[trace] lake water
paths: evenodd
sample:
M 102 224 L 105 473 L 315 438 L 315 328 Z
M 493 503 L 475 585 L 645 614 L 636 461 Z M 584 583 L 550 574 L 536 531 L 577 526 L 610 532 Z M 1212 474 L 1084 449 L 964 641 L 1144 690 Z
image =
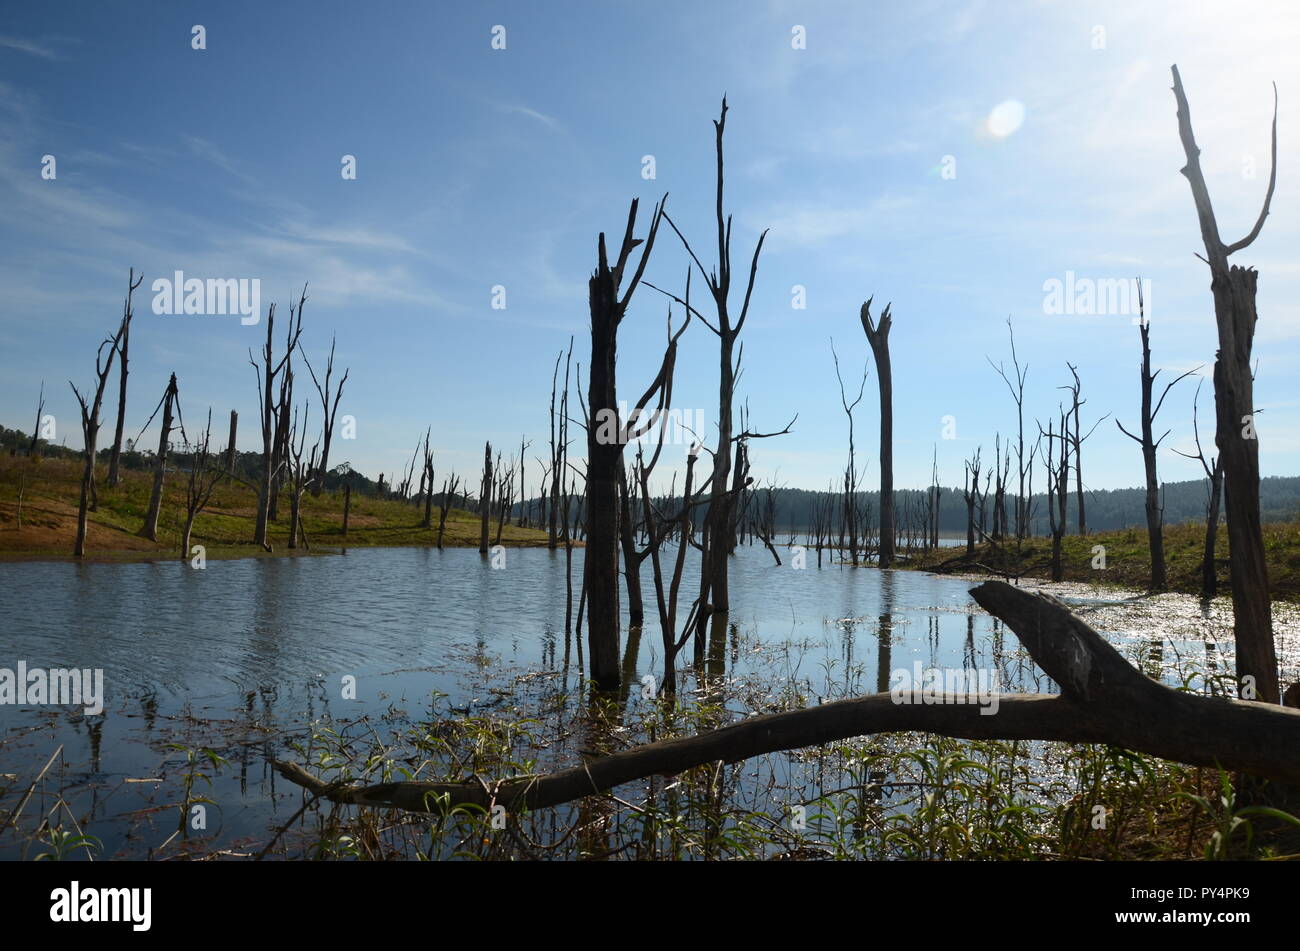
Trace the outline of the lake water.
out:
M 428 710 L 433 690 L 459 711 L 493 703 L 493 686 L 513 677 L 550 675 L 569 691 L 579 684 L 579 642 L 565 637 L 565 556 L 542 549 L 509 549 L 501 569 L 471 549 L 388 548 L 311 557 L 212 561 L 201 571 L 179 562 L 117 564 L 11 563 L 0 565 L 0 667 L 103 668 L 105 711 L 96 717 L 68 707 L 0 706 L 0 808 L 12 810 L 56 748 L 63 748 L 19 823 L 29 830 L 39 814 L 60 811 L 59 789 L 82 828 L 104 842 L 103 856 L 145 857 L 176 827 L 176 775 L 184 770 L 184 754 L 167 746 L 211 746 L 232 763 L 199 791 L 215 802 L 209 832 L 233 851 L 262 841 L 301 804 L 301 793 L 275 775 L 267 762 L 312 720 L 383 715 L 398 705 Z M 809 702 L 887 688 L 891 670 L 923 666 L 995 669 L 1003 691 L 1054 691 L 1055 687 L 1020 654 L 1018 642 L 969 600 L 970 580 L 914 572 L 818 566 L 811 551 L 806 569 L 778 566 L 763 548 L 742 547 L 734 557 L 731 586 L 736 638 L 717 659 L 728 679 L 763 671 L 807 686 Z M 1172 604 L 1187 614 L 1180 650 L 1195 653 L 1230 630 L 1230 616 L 1197 616 L 1194 599 L 1165 596 L 1148 621 L 1167 626 Z M 662 655 L 646 564 L 647 626 L 633 663 L 637 678 L 662 676 Z M 1140 640 L 1150 629 L 1124 630 L 1131 613 L 1110 594 L 1097 599 L 1097 628 Z M 0 837 L 0 858 L 23 857 L 24 842 L 10 830 Z M 355 677 L 357 699 L 343 699 L 345 677 Z M 575 601 L 583 552 L 573 551 Z M 1294 644 L 1294 615 L 1278 619 L 1289 631 Z

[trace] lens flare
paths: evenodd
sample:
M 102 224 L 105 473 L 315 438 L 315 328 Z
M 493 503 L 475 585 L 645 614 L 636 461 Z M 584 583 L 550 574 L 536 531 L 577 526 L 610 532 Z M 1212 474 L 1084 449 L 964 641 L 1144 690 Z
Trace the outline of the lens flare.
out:
M 1025 117 L 1025 106 L 1014 98 L 1000 103 L 993 108 L 986 121 L 986 128 L 989 134 L 997 138 L 1006 138 L 1016 132 L 1022 125 Z

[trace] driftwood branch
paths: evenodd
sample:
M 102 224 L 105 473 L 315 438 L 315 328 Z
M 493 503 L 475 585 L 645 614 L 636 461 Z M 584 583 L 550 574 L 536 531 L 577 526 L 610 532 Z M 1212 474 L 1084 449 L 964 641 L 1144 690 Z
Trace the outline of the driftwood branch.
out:
M 922 732 L 964 739 L 1042 740 L 1110 744 L 1185 763 L 1251 773 L 1291 783 L 1300 782 L 1300 711 L 1270 704 L 1201 696 L 1168 688 L 1138 671 L 1092 628 L 1052 597 L 1033 594 L 999 581 L 986 581 L 970 593 L 983 608 L 1008 623 L 1036 662 L 1059 686 L 1062 693 L 1001 696 L 994 716 L 985 714 L 976 695 L 946 695 L 946 703 L 899 703 L 891 693 L 879 693 L 790 712 L 751 717 L 720 730 L 643 745 L 548 774 L 453 783 L 393 782 L 361 787 L 327 783 L 294 763 L 275 761 L 279 774 L 322 798 L 338 803 L 428 811 L 460 805 L 537 809 L 558 805 L 655 775 L 671 775 L 712 762 L 735 762 L 759 755 L 885 732 Z

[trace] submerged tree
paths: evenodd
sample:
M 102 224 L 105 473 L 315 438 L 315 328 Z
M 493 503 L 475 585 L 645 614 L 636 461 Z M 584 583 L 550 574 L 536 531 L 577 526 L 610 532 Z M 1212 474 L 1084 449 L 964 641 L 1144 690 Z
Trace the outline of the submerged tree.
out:
M 733 317 L 730 301 L 732 274 L 731 249 L 731 217 L 724 212 L 724 134 L 728 107 L 724 96 L 719 118 L 714 120 L 716 168 L 715 212 L 718 261 L 714 269 L 707 271 L 682 232 L 669 216 L 665 216 L 706 283 L 714 304 L 715 318 L 711 321 L 697 311 L 688 311 L 688 319 L 693 312 L 718 338 L 719 386 L 718 438 L 711 477 L 705 482 L 712 485 L 712 497 L 705 520 L 700 602 L 711 602 L 712 634 L 721 643 L 726 633 L 729 604 L 728 560 L 734 543 L 736 520 L 736 498 L 742 485 L 733 484 L 734 454 L 744 451 L 734 433 L 733 406 L 739 369 L 736 345 L 748 315 L 760 256 L 767 232 L 763 231 L 755 244 L 740 312 Z
M 675 335 L 670 330 L 668 351 L 658 374 L 625 419 L 621 418 L 617 395 L 617 332 L 646 268 L 663 215 L 663 201 L 655 206 L 645 240 L 634 238 L 638 201 L 631 201 L 624 235 L 616 258 L 611 267 L 603 231 L 597 239 L 598 265 L 589 280 L 591 343 L 587 405 L 587 464 L 585 494 L 586 548 L 584 566 L 584 588 L 586 598 L 590 673 L 599 690 L 616 690 L 621 683 L 620 654 L 619 560 L 620 548 L 620 492 L 625 444 L 642 436 L 651 424 L 640 420 L 651 400 L 658 398 L 661 410 L 665 392 L 670 392 L 676 340 L 689 324 L 689 314 Z M 645 244 L 630 280 L 623 285 L 624 273 L 635 247 Z
M 489 440 L 485 444 L 484 464 L 480 486 L 480 498 L 479 503 L 480 525 L 479 552 L 485 556 L 489 551 L 490 525 L 490 513 L 493 489 L 492 448 Z
M 892 375 L 888 336 L 893 322 L 888 303 L 878 322 L 874 322 L 870 312 L 871 298 L 862 305 L 860 319 L 874 356 L 877 369 L 880 404 L 880 530 L 878 564 L 880 568 L 888 568 L 893 564 L 895 535 L 894 516 L 892 438 Z
M 1254 425 L 1253 376 L 1250 366 L 1253 337 L 1257 320 L 1256 299 L 1257 271 L 1228 263 L 1230 255 L 1249 246 L 1257 238 L 1267 217 L 1277 179 L 1277 90 L 1275 94 L 1271 149 L 1272 167 L 1263 207 L 1250 233 L 1232 244 L 1223 243 L 1200 162 L 1187 101 L 1176 64 L 1172 69 L 1180 137 L 1187 162 L 1181 172 L 1188 179 L 1194 199 L 1210 272 L 1219 344 L 1214 370 L 1216 409 L 1216 443 L 1223 466 L 1238 681 L 1244 696 L 1278 704 L 1280 695 L 1259 499 L 1258 436 Z
M 863 398 L 868 371 L 865 363 L 858 394 L 850 401 L 845 389 L 834 344 L 831 340 L 832 351 L 842 405 L 848 421 L 848 457 L 843 478 L 843 500 L 841 508 L 840 548 L 844 548 L 846 537 L 849 558 L 855 566 L 858 561 L 858 530 L 860 522 L 858 506 L 858 473 L 856 462 L 854 411 Z
M 1196 459 L 1201 465 L 1207 480 L 1206 517 L 1206 527 L 1204 551 L 1202 562 L 1202 582 L 1201 593 L 1203 597 L 1212 598 L 1217 594 L 1217 578 L 1215 552 L 1223 481 L 1223 466 L 1220 458 L 1216 455 L 1207 460 L 1199 436 L 1198 416 L 1201 379 L 1198 383 L 1193 406 L 1193 429 L 1196 452 L 1194 456 L 1176 449 L 1172 451 L 1187 458 Z

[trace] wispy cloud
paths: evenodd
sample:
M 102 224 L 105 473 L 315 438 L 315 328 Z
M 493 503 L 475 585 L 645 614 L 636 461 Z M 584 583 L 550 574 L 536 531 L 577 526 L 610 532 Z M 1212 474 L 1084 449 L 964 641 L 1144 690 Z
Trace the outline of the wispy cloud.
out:
M 0 34 L 0 47 L 16 50 L 37 57 L 54 61 L 62 58 L 57 52 L 50 47 L 34 41 L 23 38 Z
M 521 105 L 499 104 L 497 110 L 506 114 L 520 114 L 531 118 L 556 131 L 561 131 L 563 128 L 559 120 L 529 107 Z
M 212 143 L 200 137 L 187 135 L 182 138 L 193 154 L 225 171 L 243 182 L 251 184 L 255 182 L 254 178 L 243 170 L 236 161 L 228 156 Z

